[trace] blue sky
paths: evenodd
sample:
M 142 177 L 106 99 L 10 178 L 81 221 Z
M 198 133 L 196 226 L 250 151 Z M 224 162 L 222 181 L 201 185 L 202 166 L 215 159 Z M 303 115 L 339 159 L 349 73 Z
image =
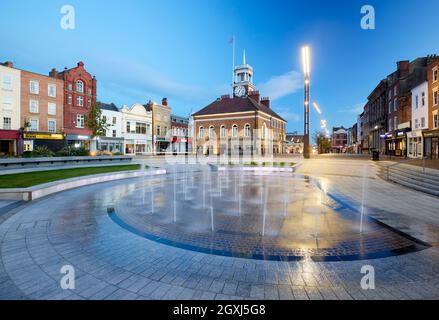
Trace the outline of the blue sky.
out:
M 393 71 L 397 61 L 439 52 L 438 18 L 439 0 L 370 0 L 246 1 L 242 0 L 106 1 L 91 0 L 85 1 L 3 1 L 0 13 L 0 61 L 13 60 L 16 67 L 46 74 L 53 67 L 60 69 L 74 66 L 80 59 L 98 80 L 98 99 L 105 102 L 115 102 L 118 106 L 167 97 L 174 114 L 185 115 L 197 111 L 221 95 L 230 92 L 232 49 L 229 40 L 233 34 L 236 38 L 236 59 L 240 64 L 243 48 L 247 53 L 247 62 L 253 66 L 255 71 L 254 81 L 263 96 L 271 95 L 273 108 L 288 120 L 288 131 L 303 131 L 303 101 L 300 50 L 301 45 L 308 44 L 312 47 L 311 99 L 319 103 L 330 126 L 351 126 L 370 92 L 382 78 Z M 76 12 L 76 30 L 63 30 L 60 26 L 60 8 L 66 4 L 73 5 Z M 376 12 L 376 30 L 360 29 L 361 5 L 372 4 Z M 311 111 L 311 131 L 318 129 L 318 115 Z

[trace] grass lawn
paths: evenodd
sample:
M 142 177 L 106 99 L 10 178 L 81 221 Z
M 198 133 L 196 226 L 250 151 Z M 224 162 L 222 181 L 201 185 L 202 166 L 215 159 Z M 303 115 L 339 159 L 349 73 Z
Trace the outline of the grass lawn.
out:
M 83 176 L 104 173 L 123 171 L 136 170 L 140 169 L 140 165 L 117 165 L 115 166 L 93 167 L 88 167 L 64 169 L 45 171 L 28 172 L 24 173 L 14 174 L 0 175 L 0 188 L 23 188 L 55 181 L 60 180 Z

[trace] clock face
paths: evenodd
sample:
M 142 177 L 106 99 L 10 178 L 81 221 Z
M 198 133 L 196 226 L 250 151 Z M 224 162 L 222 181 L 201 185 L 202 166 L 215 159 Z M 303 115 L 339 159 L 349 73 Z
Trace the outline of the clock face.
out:
M 234 92 L 237 97 L 241 97 L 245 96 L 246 92 L 246 90 L 244 86 L 237 86 L 234 91 Z

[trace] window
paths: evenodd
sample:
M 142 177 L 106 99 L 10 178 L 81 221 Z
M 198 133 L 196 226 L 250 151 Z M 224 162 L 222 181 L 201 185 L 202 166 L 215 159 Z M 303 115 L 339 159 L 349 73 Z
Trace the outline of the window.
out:
M 130 133 L 131 128 L 130 127 L 130 123 L 128 120 L 126 123 L 126 132 L 129 133 Z
M 11 118 L 9 117 L 3 117 L 3 129 L 6 130 L 11 130 Z
M 434 129 L 438 128 L 438 114 L 436 110 L 433 114 L 433 127 Z
M 12 110 L 12 97 L 10 96 L 3 96 L 3 110 L 7 110 L 10 111 Z
M 419 127 L 419 119 L 415 119 L 415 129 L 418 129 Z
M 220 131 L 220 137 L 222 138 L 226 137 L 226 130 L 225 126 L 221 126 Z
M 438 68 L 437 66 L 433 68 L 433 82 L 436 82 L 438 79 Z
M 112 124 L 115 125 L 116 125 L 117 121 L 116 117 L 113 117 L 112 120 Z
M 39 102 L 36 100 L 30 100 L 29 111 L 32 113 L 38 113 L 39 111 Z
M 29 131 L 38 131 L 39 129 L 39 120 L 37 119 L 31 119 L 29 123 L 30 124 L 29 129 Z
M 415 97 L 415 108 L 418 109 L 419 103 L 419 97 L 417 94 Z
M 397 86 L 395 86 L 394 89 L 394 95 L 396 98 L 397 94 Z
M 48 120 L 48 132 L 56 132 L 56 120 Z
M 88 88 L 87 90 L 87 94 L 90 95 L 92 94 L 91 88 Z
M 250 125 L 248 124 L 246 124 L 244 130 L 244 136 L 246 137 L 250 137 Z
M 214 128 L 215 127 L 211 126 L 209 128 L 209 138 L 214 138 L 214 132 L 215 134 L 214 129 Z
M 116 130 L 112 130 L 112 137 L 116 137 Z
M 84 85 L 82 81 L 81 80 L 77 80 L 79 81 L 76 81 L 76 91 L 80 93 L 83 93 L 84 91 Z
M 103 115 L 102 117 L 102 121 L 106 124 L 107 123 L 107 119 L 106 115 Z
M 83 97 L 81 96 L 77 96 L 77 98 L 76 105 L 82 107 L 83 105 Z
M 31 80 L 30 83 L 30 93 L 35 94 L 39 94 L 39 83 L 40 82 Z
M 72 91 L 72 83 L 68 83 L 67 85 L 67 89 L 70 91 Z
M 392 131 L 393 129 L 392 123 L 392 119 L 390 117 L 388 127 L 389 131 Z
M 84 122 L 85 120 L 84 115 L 78 114 L 77 116 L 77 120 L 76 127 L 79 128 L 84 128 Z
M 165 125 L 164 130 L 164 136 L 167 136 L 168 132 L 168 129 Z
M 396 96 L 394 99 L 394 111 L 397 111 L 398 103 Z
M 137 122 L 136 123 L 136 133 L 139 134 L 146 134 L 146 125 L 145 123 Z
M 436 88 L 433 92 L 433 105 L 436 106 L 438 105 L 438 91 Z
M 422 97 L 421 106 L 424 107 L 425 105 L 425 92 L 422 92 Z
M 56 85 L 53 84 L 49 84 L 48 87 L 48 96 L 51 97 L 56 97 Z
M 156 133 L 159 137 L 160 135 L 160 126 L 157 126 L 156 131 Z
M 3 74 L 2 87 L 5 90 L 12 90 L 12 76 L 8 74 L 5 74 L 4 76 Z
M 202 127 L 199 128 L 199 134 L 198 136 L 201 140 L 204 136 L 204 128 Z
M 391 98 L 389 99 L 388 110 L 389 114 L 393 113 L 392 112 L 392 99 Z
M 92 104 L 92 100 L 90 99 L 88 99 L 87 102 L 88 107 L 91 108 Z
M 48 106 L 48 115 L 56 115 L 56 104 L 54 103 L 50 103 L 49 101 Z
M 233 125 L 232 130 L 232 137 L 237 137 L 238 133 L 238 129 L 237 125 Z
M 394 129 L 396 130 L 398 126 L 398 119 L 396 115 L 394 118 Z
M 68 104 L 71 105 L 72 105 L 72 94 L 68 94 Z
M 425 126 L 425 117 L 421 117 L 421 128 L 424 128 Z

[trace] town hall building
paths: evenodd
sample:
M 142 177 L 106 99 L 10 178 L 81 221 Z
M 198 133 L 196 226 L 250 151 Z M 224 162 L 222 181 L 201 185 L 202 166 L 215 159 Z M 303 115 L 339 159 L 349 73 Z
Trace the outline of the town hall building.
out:
M 234 70 L 233 95 L 224 95 L 197 112 L 193 114 L 194 126 L 194 146 L 193 151 L 198 154 L 238 154 L 255 155 L 280 154 L 285 152 L 285 139 L 286 121 L 271 108 L 269 97 L 261 98 L 259 92 L 253 83 L 253 68 L 246 61 L 244 52 L 242 65 L 236 66 Z

